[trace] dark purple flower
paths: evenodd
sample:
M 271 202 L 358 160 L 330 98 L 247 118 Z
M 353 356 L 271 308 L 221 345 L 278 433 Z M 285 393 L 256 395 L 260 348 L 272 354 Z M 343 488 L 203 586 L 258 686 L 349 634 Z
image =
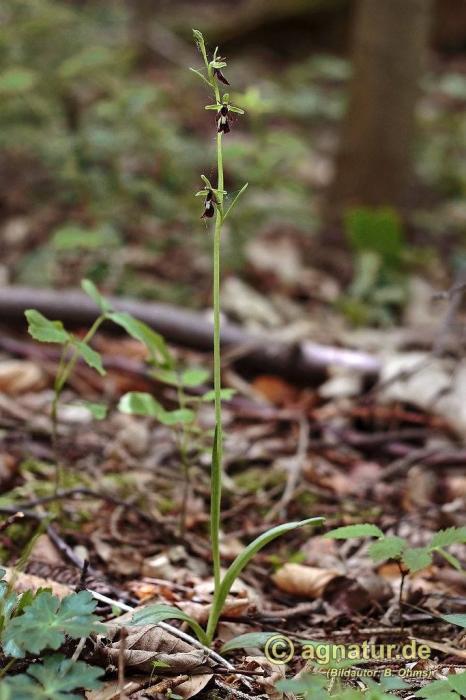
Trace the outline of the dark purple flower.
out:
M 223 74 L 221 69 L 219 68 L 214 68 L 213 71 L 213 75 L 216 76 L 219 81 L 226 85 L 230 85 L 230 84 L 227 80 Z M 225 61 L 225 58 L 220 57 L 216 57 L 216 61 L 221 62 Z
M 229 104 L 224 102 L 221 107 L 216 116 L 216 120 L 218 124 L 218 132 L 229 133 L 230 131 L 229 121 L 231 121 L 232 117 L 230 113 Z
M 214 204 L 218 204 L 218 201 L 215 195 L 211 189 L 209 189 L 205 198 L 204 203 L 204 212 L 200 219 L 208 218 L 212 218 L 214 215 Z

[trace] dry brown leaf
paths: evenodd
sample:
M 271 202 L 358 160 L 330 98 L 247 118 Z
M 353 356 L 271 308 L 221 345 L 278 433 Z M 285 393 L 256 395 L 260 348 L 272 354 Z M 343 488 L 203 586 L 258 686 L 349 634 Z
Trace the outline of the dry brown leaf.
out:
M 72 589 L 51 579 L 48 579 L 16 571 L 14 568 L 8 567 L 3 567 L 6 571 L 4 578 L 5 580 L 13 582 L 13 587 L 15 591 L 21 594 L 28 590 L 36 591 L 40 588 L 48 588 L 52 590 L 52 594 L 60 598 L 65 597 L 71 593 Z
M 24 360 L 5 360 L 0 363 L 0 391 L 9 395 L 16 395 L 31 391 L 37 391 L 46 387 L 46 378 L 41 368 L 33 362 Z
M 255 684 L 259 686 L 262 691 L 265 692 L 270 700 L 280 700 L 284 697 L 283 693 L 279 691 L 275 688 L 275 684 L 280 680 L 285 679 L 285 665 L 278 665 L 273 663 L 265 657 L 256 657 L 248 656 L 245 660 L 245 666 L 247 670 L 252 671 L 263 670 L 264 676 L 255 676 Z
M 200 674 L 208 672 L 213 665 L 212 660 L 206 657 L 202 649 L 195 648 L 154 624 L 131 626 L 126 627 L 128 635 L 125 639 L 124 659 L 126 672 L 143 672 L 152 673 L 156 671 L 157 675 L 167 675 L 184 673 L 193 674 Z M 117 667 L 119 662 L 121 627 L 109 624 L 105 636 L 98 635 L 95 654 L 96 660 L 106 666 L 110 664 Z M 163 663 L 167 666 L 157 666 Z
M 312 567 L 291 563 L 287 563 L 272 577 L 275 584 L 281 589 L 289 593 L 314 599 L 322 597 L 326 587 L 332 581 L 337 578 L 343 578 L 340 572 L 336 570 Z
M 261 375 L 255 379 L 252 385 L 253 389 L 262 396 L 275 405 L 280 406 L 285 406 L 290 404 L 296 402 L 299 396 L 299 392 L 297 388 L 292 386 L 280 378 L 272 375 Z

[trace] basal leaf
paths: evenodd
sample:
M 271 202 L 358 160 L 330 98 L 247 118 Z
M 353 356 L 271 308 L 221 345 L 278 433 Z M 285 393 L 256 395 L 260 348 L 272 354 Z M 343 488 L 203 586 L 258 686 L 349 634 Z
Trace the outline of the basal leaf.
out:
M 39 312 L 33 309 L 25 310 L 25 315 L 28 322 L 28 332 L 33 338 L 42 342 L 46 342 L 64 344 L 70 340 L 70 336 L 64 328 L 62 321 L 50 321 Z
M 376 526 L 371 524 L 356 524 L 338 528 L 323 535 L 324 538 L 345 539 L 367 537 L 384 537 L 384 533 Z
M 263 647 L 268 641 L 272 637 L 276 636 L 276 632 L 253 632 L 237 636 L 231 639 L 222 646 L 220 650 L 221 654 L 229 652 L 234 650 L 255 647 Z
M 180 609 L 161 604 L 147 607 L 135 613 L 132 618 L 130 625 L 157 624 L 167 619 L 180 619 L 190 625 L 201 643 L 206 644 L 207 642 L 206 634 L 197 622 L 189 615 Z
M 449 615 L 442 615 L 441 617 L 446 621 L 464 628 L 466 628 L 466 614 L 451 614 Z

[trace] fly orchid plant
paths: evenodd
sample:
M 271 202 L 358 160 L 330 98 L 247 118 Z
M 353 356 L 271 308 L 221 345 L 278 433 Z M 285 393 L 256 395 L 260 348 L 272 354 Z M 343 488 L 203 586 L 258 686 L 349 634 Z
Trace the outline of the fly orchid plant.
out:
M 217 187 L 213 186 L 206 176 L 201 176 L 205 186 L 196 196 L 204 196 L 204 210 L 201 219 L 215 219 L 213 250 L 214 349 L 214 371 L 215 431 L 212 455 L 210 524 L 214 577 L 214 593 L 207 626 L 205 630 L 184 611 L 164 605 L 149 606 L 136 613 L 131 624 L 157 623 L 170 618 L 182 619 L 189 624 L 201 642 L 208 647 L 212 643 L 223 606 L 233 584 L 252 557 L 266 545 L 280 535 L 305 525 L 322 525 L 323 517 L 311 518 L 298 522 L 283 523 L 267 531 L 251 542 L 231 564 L 227 571 L 222 575 L 220 556 L 219 537 L 221 522 L 222 450 L 223 446 L 221 404 L 223 395 L 221 387 L 220 320 L 220 245 L 222 225 L 247 187 L 247 183 L 241 188 L 226 211 L 223 206 L 225 198 L 222 142 L 223 136 L 230 132 L 231 113 L 244 114 L 243 110 L 232 105 L 227 94 L 220 97 L 218 82 L 229 84 L 222 71 L 226 64 L 225 59 L 219 56 L 216 48 L 212 60 L 208 60 L 204 39 L 200 31 L 194 30 L 193 34 L 204 60 L 207 77 L 201 72 L 191 68 L 213 91 L 215 103 L 207 106 L 206 110 L 216 110 L 217 140 Z M 242 635 L 236 646 L 256 646 L 249 635 Z M 263 642 L 255 635 L 254 642 Z M 235 648 L 230 639 L 229 648 Z

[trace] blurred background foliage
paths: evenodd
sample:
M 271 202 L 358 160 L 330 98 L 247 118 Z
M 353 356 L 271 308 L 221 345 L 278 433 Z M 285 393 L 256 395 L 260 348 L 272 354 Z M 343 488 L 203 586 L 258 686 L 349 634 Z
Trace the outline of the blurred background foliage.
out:
M 84 275 L 102 285 L 105 291 L 200 306 L 209 302 L 211 241 L 194 194 L 202 185 L 199 175 L 214 176 L 214 114 L 203 109 L 212 97 L 187 68 L 202 65 L 191 38 L 191 26 L 225 40 L 232 101 L 247 112 L 232 124 L 232 134 L 225 138 L 226 187 L 231 198 L 246 180 L 250 187 L 226 229 L 224 258 L 226 271 L 248 273 L 243 248 L 251 238 L 272 231 L 301 236 L 305 256 L 309 240 L 322 228 L 322 195 L 332 178 L 340 124 L 345 113 L 351 68 L 346 43 L 347 2 L 330 3 L 335 12 L 316 24 L 316 52 L 311 37 L 298 53 L 292 30 L 283 28 L 295 11 L 298 24 L 304 7 L 322 6 L 321 2 L 289 2 L 289 17 L 279 16 L 276 3 L 269 3 L 266 20 L 256 19 L 257 28 L 270 27 L 258 40 L 252 20 L 242 34 L 235 22 L 228 37 L 228 18 L 233 16 L 231 3 L 136 3 L 137 8 L 121 1 L 10 0 L 1 7 L 0 58 L 0 210 L 3 252 L 1 273 L 4 283 L 62 287 L 77 284 Z M 404 275 L 415 255 L 411 245 L 436 246 L 436 237 L 456 235 L 454 247 L 448 250 L 447 259 L 461 258 L 466 220 L 466 119 L 466 62 L 436 56 L 424 78 L 417 114 L 415 169 L 419 182 L 419 198 L 403 221 L 395 210 L 349 212 L 344 221 L 353 277 L 340 306 L 353 321 L 383 323 L 405 300 Z M 394 233 L 392 247 L 367 245 L 367 232 L 381 229 Z M 155 38 L 150 46 L 138 43 L 138 33 L 150 30 Z M 281 30 L 279 46 L 275 47 L 270 22 L 275 18 Z

